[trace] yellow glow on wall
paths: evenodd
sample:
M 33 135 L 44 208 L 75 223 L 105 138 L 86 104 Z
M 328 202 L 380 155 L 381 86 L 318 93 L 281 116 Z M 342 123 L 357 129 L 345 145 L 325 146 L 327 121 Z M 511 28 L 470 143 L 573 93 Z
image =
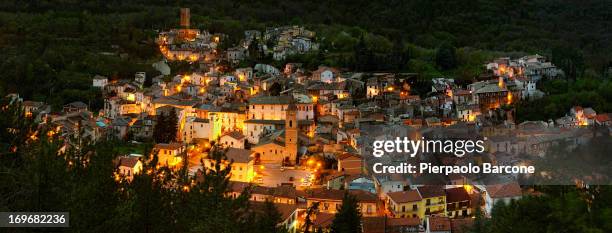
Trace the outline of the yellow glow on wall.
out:
M 476 114 L 471 114 L 468 116 L 468 120 L 471 121 L 475 121 L 476 116 L 474 115 Z
M 174 167 L 178 165 L 182 162 L 182 158 L 180 157 L 175 157 L 167 162 L 170 167 Z
M 506 99 L 507 97 L 507 103 L 510 104 L 511 104 L 513 100 L 513 96 L 511 92 L 508 92 Z
M 135 95 L 133 93 L 129 93 L 126 97 L 127 100 L 130 101 L 135 101 Z

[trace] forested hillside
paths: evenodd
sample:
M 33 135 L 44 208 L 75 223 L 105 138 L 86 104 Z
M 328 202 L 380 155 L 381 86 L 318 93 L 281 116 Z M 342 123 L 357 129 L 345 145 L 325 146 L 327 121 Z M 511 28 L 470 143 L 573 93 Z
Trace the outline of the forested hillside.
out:
M 542 0 L 530 1 L 456 0 L 404 1 L 396 0 L 384 1 L 272 0 L 254 1 L 238 0 L 172 1 L 166 0 L 94 1 L 61 0 L 57 1 L 14 1 L 0 2 L 0 66 L 3 71 L 0 77 L 0 94 L 14 92 L 18 89 L 25 98 L 50 102 L 56 106 L 86 96 L 96 106 L 95 92 L 89 91 L 90 79 L 95 73 L 112 77 L 128 77 L 137 71 L 151 71 L 150 62 L 160 58 L 153 43 L 156 29 L 172 28 L 178 24 L 178 7 L 191 7 L 193 27 L 229 34 L 229 43 L 235 43 L 242 38 L 244 29 L 264 30 L 266 26 L 300 24 L 315 30 L 325 54 L 316 54 L 287 60 L 303 62 L 310 66 L 326 64 L 364 71 L 400 71 L 417 72 L 427 78 L 444 75 L 467 80 L 472 79 L 482 71 L 482 62 L 497 56 L 516 56 L 528 53 L 537 53 L 547 56 L 573 79 L 584 77 L 604 77 L 611 64 L 612 40 L 612 5 L 607 1 L 558 1 Z M 441 48 L 450 48 L 458 57 L 450 64 L 436 64 L 436 53 Z

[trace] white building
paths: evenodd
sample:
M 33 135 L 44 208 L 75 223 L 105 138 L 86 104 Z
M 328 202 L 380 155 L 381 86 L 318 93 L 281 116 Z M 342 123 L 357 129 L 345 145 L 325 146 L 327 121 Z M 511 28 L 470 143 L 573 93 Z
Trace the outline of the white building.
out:
M 93 87 L 101 88 L 101 89 L 105 87 L 108 83 L 108 78 L 103 76 L 97 75 L 93 77 Z
M 182 134 L 183 134 L 183 140 L 188 143 L 192 143 L 194 139 L 209 139 L 212 129 L 210 123 L 208 119 L 199 118 L 191 116 L 186 119 Z
M 485 210 L 485 215 L 490 215 L 493 207 L 496 203 L 501 202 L 508 204 L 513 200 L 517 200 L 522 197 L 522 193 L 521 188 L 517 182 L 511 182 L 513 183 L 499 184 L 495 185 L 479 186 L 480 189 L 484 188 Z
M 245 136 L 241 133 L 236 131 L 232 131 L 224 134 L 220 137 L 219 143 L 225 147 L 229 148 L 233 148 L 244 149 L 245 143 Z
M 258 97 L 250 98 L 248 108 L 247 119 L 274 120 L 284 120 L 286 115 L 285 111 L 290 103 L 294 98 L 290 96 L 262 96 Z M 297 116 L 298 120 L 310 120 L 314 119 L 314 107 L 311 101 L 303 99 L 296 99 L 296 105 L 298 109 Z M 303 100 L 303 102 L 299 101 Z

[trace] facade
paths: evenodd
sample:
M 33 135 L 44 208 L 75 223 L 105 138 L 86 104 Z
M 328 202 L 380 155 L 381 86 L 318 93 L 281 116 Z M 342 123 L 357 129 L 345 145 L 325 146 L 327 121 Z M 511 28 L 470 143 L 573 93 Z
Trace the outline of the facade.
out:
M 261 161 L 270 162 L 280 162 L 286 164 L 295 164 L 297 160 L 298 150 L 298 131 L 297 108 L 295 104 L 290 104 L 287 108 L 286 113 L 284 130 L 278 131 L 264 138 L 264 140 L 260 140 L 258 144 L 252 147 L 253 150 L 257 152 Z
M 423 219 L 425 212 L 424 203 L 422 202 L 423 198 L 420 193 L 416 190 L 410 190 L 406 191 L 392 192 L 387 194 L 388 197 L 387 204 L 388 209 L 392 216 L 398 218 L 418 218 Z
M 232 162 L 231 167 L 230 181 L 247 182 L 251 182 L 254 177 L 254 152 L 250 150 L 241 149 L 235 148 L 228 148 L 225 154 L 228 160 Z M 214 159 L 208 158 L 203 158 L 203 166 L 208 169 L 215 169 Z M 221 169 L 224 169 L 228 164 L 221 165 Z
M 242 135 L 242 133 L 235 131 L 231 132 L 229 132 L 222 135 L 219 140 L 220 145 L 221 145 L 227 148 L 233 148 L 244 149 L 246 139 L 244 135 Z
M 154 148 L 153 153 L 157 153 L 158 160 L 158 164 L 162 166 L 167 166 L 173 168 L 181 165 L 182 159 L 182 154 L 185 150 L 185 145 L 178 143 L 157 143 Z
M 421 195 L 423 199 L 425 211 L 424 214 L 427 216 L 446 216 L 446 194 L 442 186 L 421 186 L 416 189 Z
M 91 86 L 102 89 L 108 84 L 108 78 L 103 76 L 97 75 L 93 77 L 93 85 Z
M 471 216 L 473 211 L 471 207 L 471 198 L 470 196 L 464 187 L 458 187 L 454 188 L 450 188 L 445 190 L 446 194 L 446 215 L 451 218 L 455 218 L 466 217 Z
M 335 214 L 340 208 L 342 204 L 342 200 L 344 196 L 346 191 L 342 190 L 322 189 L 313 189 L 311 193 L 306 195 L 307 208 L 311 206 L 318 201 L 319 205 L 319 211 L 324 213 Z M 367 217 L 376 216 L 380 215 L 378 207 L 378 200 L 374 194 L 367 192 L 359 190 L 347 191 L 356 197 L 363 217 Z
M 119 157 L 118 173 L 119 175 L 124 177 L 129 181 L 133 180 L 134 176 L 135 175 L 141 172 L 142 172 L 143 166 L 142 162 L 140 161 L 138 157 L 134 157 L 127 156 L 123 157 Z
M 492 185 L 488 185 L 484 187 L 485 191 L 484 197 L 485 203 L 485 214 L 489 216 L 494 205 L 500 202 L 505 203 L 503 204 L 508 204 L 512 201 L 519 200 L 522 196 L 522 192 L 520 187 L 518 183 L 515 182 L 511 183 Z

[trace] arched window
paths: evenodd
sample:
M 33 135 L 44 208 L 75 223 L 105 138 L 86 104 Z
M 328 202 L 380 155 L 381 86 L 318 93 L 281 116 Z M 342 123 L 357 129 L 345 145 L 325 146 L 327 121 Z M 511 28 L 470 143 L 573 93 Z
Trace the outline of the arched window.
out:
M 292 124 L 292 120 L 290 120 L 289 123 L 289 127 L 293 127 Z

